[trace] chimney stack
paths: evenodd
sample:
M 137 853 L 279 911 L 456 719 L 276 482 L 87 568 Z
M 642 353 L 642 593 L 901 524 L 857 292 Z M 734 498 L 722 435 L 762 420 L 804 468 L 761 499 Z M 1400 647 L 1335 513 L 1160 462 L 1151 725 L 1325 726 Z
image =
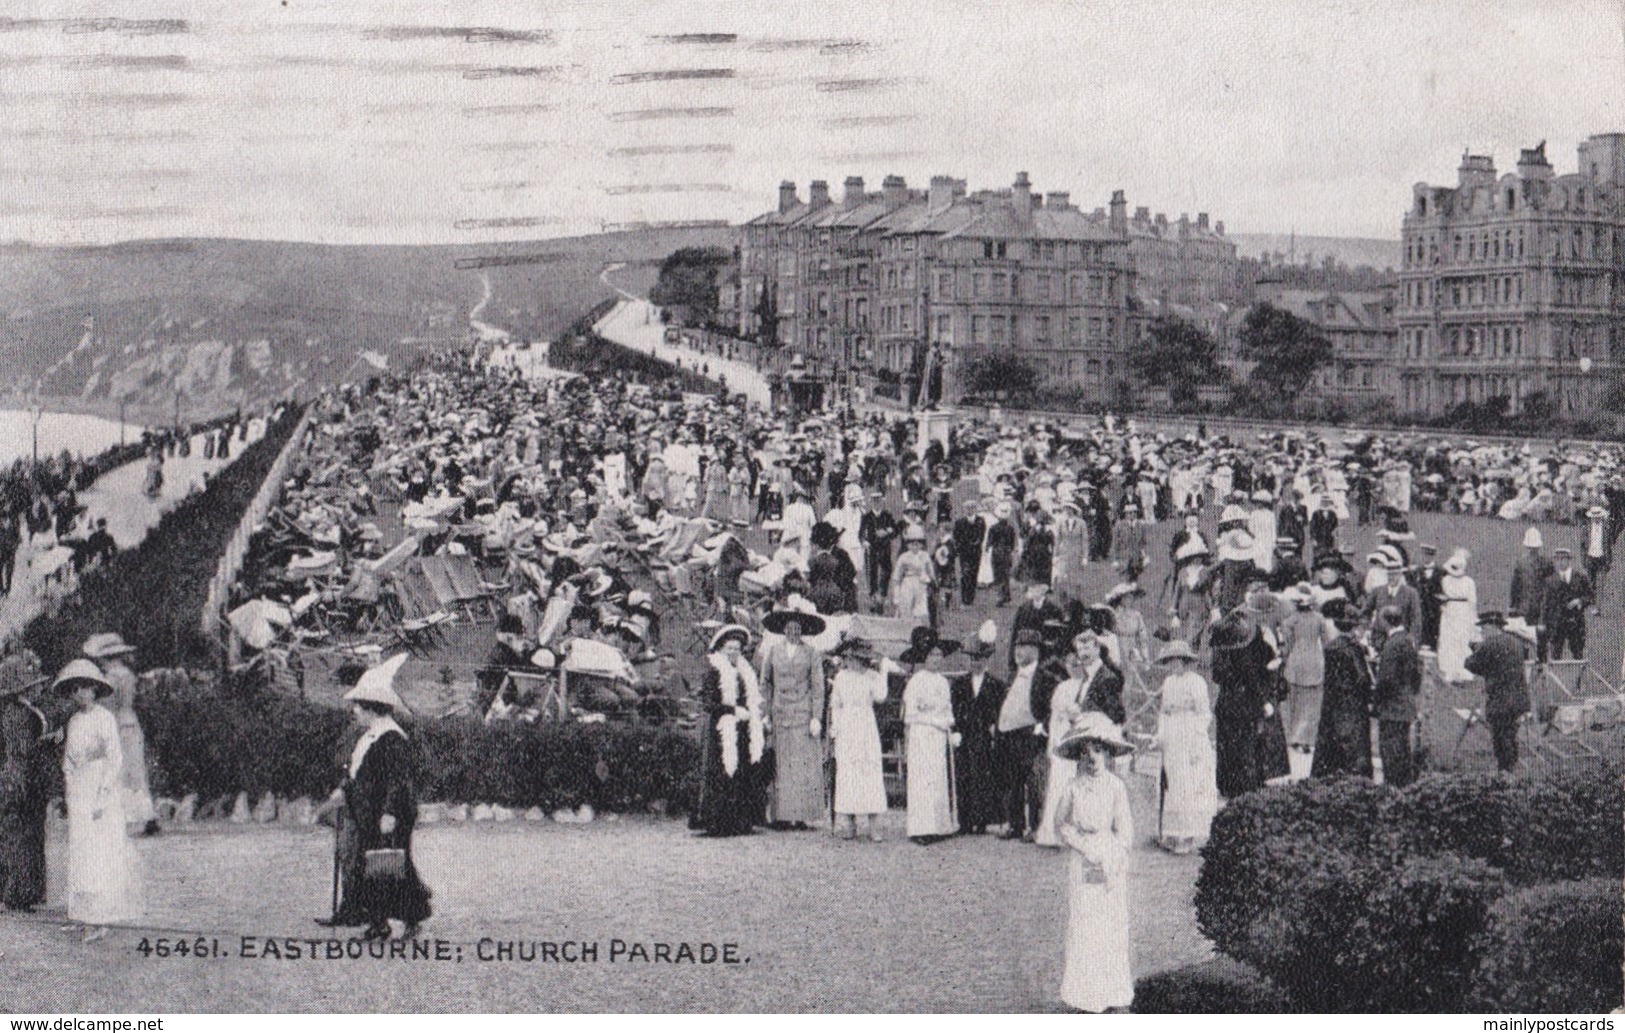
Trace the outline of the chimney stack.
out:
M 815 180 L 810 182 L 810 195 L 809 204 L 814 207 L 822 207 L 830 204 L 830 195 L 827 181 L 821 180 Z
M 1225 235 L 1225 224 L 1222 220 L 1215 222 L 1215 233 L 1221 237 Z
M 1030 180 L 1026 171 L 1017 172 L 1013 186 L 1012 197 L 1012 206 L 1018 218 L 1025 219 L 1030 218 L 1032 210 L 1032 200 Z
M 1111 196 L 1109 224 L 1112 231 L 1119 236 L 1126 236 L 1128 227 L 1126 194 L 1123 190 L 1115 190 Z
M 1050 192 L 1045 196 L 1044 207 L 1051 209 L 1065 209 L 1070 207 L 1070 196 L 1068 192 Z
M 844 204 L 848 209 L 853 208 L 864 203 L 866 199 L 864 191 L 864 179 L 860 176 L 848 176 L 844 181 L 843 187 L 844 195 Z
M 781 182 L 779 189 L 778 211 L 782 214 L 791 210 L 799 203 L 796 191 L 796 184 L 792 181 L 787 180 Z
M 1197 226 L 1198 230 L 1205 232 L 1209 230 L 1209 214 L 1205 212 L 1199 212 L 1197 218 Z
M 1150 207 L 1136 207 L 1134 217 L 1134 222 L 1150 222 Z
M 885 177 L 882 183 L 882 199 L 889 206 L 897 207 L 907 202 L 908 196 L 906 181 L 902 176 L 892 174 Z
M 928 194 L 928 209 L 934 212 L 948 208 L 952 204 L 954 197 L 955 180 L 951 177 L 943 175 L 931 176 Z

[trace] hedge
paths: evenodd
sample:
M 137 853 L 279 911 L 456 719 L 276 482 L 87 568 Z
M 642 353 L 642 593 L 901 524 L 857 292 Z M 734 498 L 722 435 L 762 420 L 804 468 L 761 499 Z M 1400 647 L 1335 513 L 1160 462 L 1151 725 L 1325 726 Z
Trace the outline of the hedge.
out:
M 1514 780 L 1499 776 L 1429 776 L 1403 791 L 1357 779 L 1312 780 L 1261 790 L 1231 802 L 1215 819 L 1195 892 L 1198 925 L 1220 951 L 1251 966 L 1311 1011 L 1459 1011 L 1485 948 L 1476 941 L 1503 895 L 1531 885 L 1580 876 L 1607 876 L 1617 881 L 1625 871 L 1620 815 L 1625 807 L 1618 771 L 1600 767 L 1542 780 Z
M 486 724 L 474 718 L 415 719 L 404 723 L 418 750 L 419 794 L 424 801 L 494 803 L 517 808 L 541 807 L 546 811 L 589 804 L 601 812 L 643 811 L 658 805 L 674 812 L 691 810 L 698 791 L 699 745 L 691 735 L 649 727 L 600 724 Z M 221 693 L 212 681 L 168 673 L 149 677 L 136 705 L 145 733 L 154 792 L 176 799 L 195 792 L 202 802 L 248 793 L 254 799 L 268 792 L 284 798 L 324 797 L 338 784 L 349 716 L 341 709 L 269 692 L 235 696 Z
M 1625 957 L 1625 907 L 1618 878 L 1594 878 L 1530 887 L 1504 896 L 1491 910 L 1476 947 L 1481 957 L 1468 998 L 1468 1007 L 1478 1012 L 1605 1012 L 1618 1008 L 1625 999 L 1625 984 L 1621 972 L 1621 959 Z
M 137 648 L 141 663 L 167 667 L 211 661 L 214 644 L 202 632 L 200 618 L 222 552 L 281 449 L 297 425 L 303 408 L 291 404 L 261 439 L 247 446 L 237 459 L 209 480 L 208 485 L 167 512 L 137 547 L 118 553 L 110 563 L 85 573 L 77 589 L 54 613 L 42 614 L 26 625 L 22 642 L 37 653 L 46 669 L 52 671 L 77 655 L 85 639 L 97 632 L 116 631 Z

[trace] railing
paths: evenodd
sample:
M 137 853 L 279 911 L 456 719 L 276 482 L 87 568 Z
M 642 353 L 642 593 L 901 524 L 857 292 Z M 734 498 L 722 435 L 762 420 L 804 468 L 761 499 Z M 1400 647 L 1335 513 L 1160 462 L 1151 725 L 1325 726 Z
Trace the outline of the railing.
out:
M 201 616 L 201 624 L 205 635 L 219 637 L 222 631 L 224 611 L 233 584 L 243 565 L 251 538 L 281 494 L 288 470 L 295 456 L 304 449 L 306 435 L 310 431 L 315 403 L 306 408 L 294 430 L 270 467 L 256 494 L 246 509 L 238 526 L 223 551 L 216 574 L 211 580 L 209 591 Z

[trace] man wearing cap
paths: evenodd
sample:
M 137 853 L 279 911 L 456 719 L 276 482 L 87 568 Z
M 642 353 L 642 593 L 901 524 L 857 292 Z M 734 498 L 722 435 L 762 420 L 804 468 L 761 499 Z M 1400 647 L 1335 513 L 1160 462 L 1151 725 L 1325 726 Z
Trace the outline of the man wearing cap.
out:
M 994 510 L 995 520 L 988 529 L 985 546 L 989 553 L 994 586 L 999 592 L 998 606 L 1007 606 L 1011 601 L 1011 588 L 1010 581 L 1018 539 L 1018 535 L 1013 519 L 1014 508 L 1009 501 L 1000 501 Z
M 1541 624 L 1541 605 L 1544 586 L 1554 567 L 1542 554 L 1543 540 L 1539 529 L 1531 526 L 1526 532 L 1523 541 L 1525 552 L 1518 560 L 1512 574 L 1510 590 L 1510 613 L 1522 617 L 1533 627 Z
M 1418 698 L 1421 686 L 1422 668 L 1414 639 L 1405 626 L 1403 613 L 1393 606 L 1380 610 L 1379 619 L 1384 626 L 1386 635 L 1379 659 L 1374 689 L 1374 716 L 1378 719 L 1379 747 L 1385 783 L 1399 787 L 1409 785 L 1416 778 L 1411 749 L 1412 729 L 1418 715 Z
M 964 649 L 963 654 L 970 664 L 969 672 L 950 679 L 950 688 L 955 730 L 962 736 L 955 753 L 955 788 L 961 832 L 982 834 L 989 825 L 998 824 L 1003 816 L 995 760 L 995 740 L 1000 708 L 1008 686 L 988 670 L 996 653 L 997 625 L 990 619 L 983 622 L 976 636 Z
M 983 541 L 988 529 L 987 522 L 981 514 L 976 511 L 975 504 L 969 504 L 961 510 L 962 515 L 955 519 L 952 530 L 955 557 L 958 563 L 961 603 L 967 607 L 974 605 L 979 571 L 982 558 Z
M 1410 580 L 1417 593 L 1421 610 L 1420 649 L 1432 652 L 1437 650 L 1439 637 L 1444 572 L 1437 562 L 1437 547 L 1430 543 L 1423 543 L 1418 546 L 1421 562 L 1409 572 Z
M 1317 510 L 1309 517 L 1309 534 L 1312 545 L 1312 555 L 1318 559 L 1321 555 L 1336 554 L 1337 550 L 1336 535 L 1339 521 L 1333 500 L 1329 494 L 1321 494 Z
M 44 902 L 46 894 L 45 832 L 48 804 L 54 786 L 55 744 L 62 738 L 61 731 L 49 732 L 50 723 L 31 698 L 39 686 L 48 681 L 34 652 L 24 649 L 0 661 L 0 773 L 0 901 L 7 909 L 27 911 Z
M 895 517 L 883 508 L 884 492 L 876 488 L 869 493 L 869 507 L 859 519 L 858 535 L 865 552 L 870 600 L 878 613 L 882 607 L 891 582 L 893 567 L 892 544 L 900 535 L 902 529 Z
M 1044 746 L 1044 730 L 1035 715 L 1034 701 L 1041 699 L 1047 704 L 1057 682 L 1057 675 L 1040 665 L 1041 633 L 1027 629 L 1016 636 L 1012 677 L 1001 698 L 997 699 L 995 749 L 1006 829 L 1001 839 L 1022 839 L 1029 828 L 1036 826 L 1042 803 L 1042 792 L 1033 767 Z
M 1480 615 L 1479 621 L 1484 637 L 1465 661 L 1466 669 L 1484 679 L 1486 700 L 1484 715 L 1490 730 L 1498 770 L 1511 773 L 1518 761 L 1518 724 L 1531 705 L 1526 680 L 1525 643 L 1505 630 L 1505 617 L 1498 612 L 1488 611 Z
M 1572 551 L 1567 548 L 1557 548 L 1553 553 L 1555 569 L 1546 580 L 1542 594 L 1538 629 L 1540 633 L 1539 657 L 1543 662 L 1548 659 L 1560 660 L 1566 646 L 1573 659 L 1583 659 L 1586 645 L 1586 611 L 1593 599 L 1593 586 L 1584 573 L 1574 569 Z

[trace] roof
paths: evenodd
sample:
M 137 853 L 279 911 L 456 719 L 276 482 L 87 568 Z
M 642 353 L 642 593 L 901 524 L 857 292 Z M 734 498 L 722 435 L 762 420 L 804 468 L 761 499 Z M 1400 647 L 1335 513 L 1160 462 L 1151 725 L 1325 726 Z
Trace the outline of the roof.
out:
M 1289 289 L 1281 291 L 1279 297 L 1270 303 L 1304 320 L 1324 326 L 1329 323 L 1333 325 L 1376 330 L 1389 329 L 1392 325 L 1392 306 L 1385 292 L 1344 292 Z M 1336 318 L 1328 320 L 1325 316 L 1328 304 L 1336 306 Z
M 1021 219 L 1012 206 L 998 204 L 976 206 L 975 214 L 959 228 L 947 231 L 946 235 L 979 239 L 1024 239 L 1113 242 L 1120 240 L 1106 222 L 1099 222 L 1077 209 L 1034 207 L 1030 221 Z

